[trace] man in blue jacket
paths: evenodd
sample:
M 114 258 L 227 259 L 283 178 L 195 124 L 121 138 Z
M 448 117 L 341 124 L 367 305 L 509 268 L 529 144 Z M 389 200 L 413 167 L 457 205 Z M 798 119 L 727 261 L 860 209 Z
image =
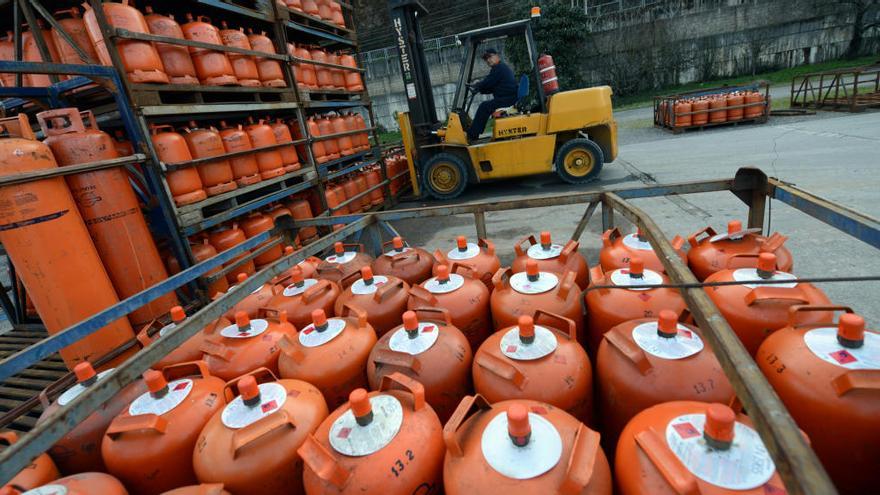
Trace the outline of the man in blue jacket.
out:
M 480 103 L 471 125 L 467 132 L 468 139 L 472 141 L 477 140 L 485 128 L 488 119 L 496 109 L 512 106 L 516 103 L 517 91 L 517 84 L 513 72 L 509 66 L 502 62 L 499 55 L 495 49 L 489 48 L 483 53 L 482 57 L 490 67 L 490 73 L 479 82 L 469 85 L 471 89 L 483 94 L 493 94 L 493 99 Z

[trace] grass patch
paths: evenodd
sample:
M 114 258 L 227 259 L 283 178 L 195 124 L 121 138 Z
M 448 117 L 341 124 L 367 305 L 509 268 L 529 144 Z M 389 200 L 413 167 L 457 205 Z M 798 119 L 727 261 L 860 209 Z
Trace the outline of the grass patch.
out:
M 379 132 L 378 135 L 380 145 L 384 145 L 388 144 L 399 143 L 402 141 L 402 137 L 400 131 L 392 131 L 388 132 Z

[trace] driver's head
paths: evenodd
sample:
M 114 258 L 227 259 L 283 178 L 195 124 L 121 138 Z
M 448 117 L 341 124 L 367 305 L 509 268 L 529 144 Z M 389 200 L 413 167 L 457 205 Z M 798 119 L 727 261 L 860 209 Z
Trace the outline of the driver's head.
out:
M 482 56 L 483 60 L 487 63 L 488 66 L 493 66 L 499 63 L 501 59 L 497 51 L 492 48 L 487 48 L 484 52 Z

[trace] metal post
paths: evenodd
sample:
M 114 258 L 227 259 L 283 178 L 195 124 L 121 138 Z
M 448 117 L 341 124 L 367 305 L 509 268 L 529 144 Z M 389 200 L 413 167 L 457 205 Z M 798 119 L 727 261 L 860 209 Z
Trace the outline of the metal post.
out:
M 596 200 L 592 202 L 590 202 L 571 236 L 571 240 L 578 241 L 581 237 L 591 218 L 599 204 Z
M 480 239 L 484 239 L 488 238 L 485 220 L 485 215 L 482 210 L 478 210 L 473 213 L 474 217 L 477 236 Z
M 45 41 L 42 36 L 39 26 L 31 8 L 29 0 L 18 0 L 30 30 L 31 35 L 37 46 L 43 62 L 50 63 L 54 62 L 52 59 Z M 55 74 L 48 74 L 52 84 L 58 83 L 60 78 Z

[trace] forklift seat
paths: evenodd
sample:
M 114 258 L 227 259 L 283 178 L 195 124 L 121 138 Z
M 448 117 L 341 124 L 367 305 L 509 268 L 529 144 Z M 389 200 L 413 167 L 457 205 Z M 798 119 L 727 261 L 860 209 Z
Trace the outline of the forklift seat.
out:
M 510 106 L 496 110 L 493 114 L 493 118 L 500 118 L 517 114 L 522 112 L 521 104 L 523 104 L 529 92 L 530 85 L 529 84 L 529 78 L 528 74 L 522 74 L 520 78 L 517 93 L 517 98 L 515 103 Z

